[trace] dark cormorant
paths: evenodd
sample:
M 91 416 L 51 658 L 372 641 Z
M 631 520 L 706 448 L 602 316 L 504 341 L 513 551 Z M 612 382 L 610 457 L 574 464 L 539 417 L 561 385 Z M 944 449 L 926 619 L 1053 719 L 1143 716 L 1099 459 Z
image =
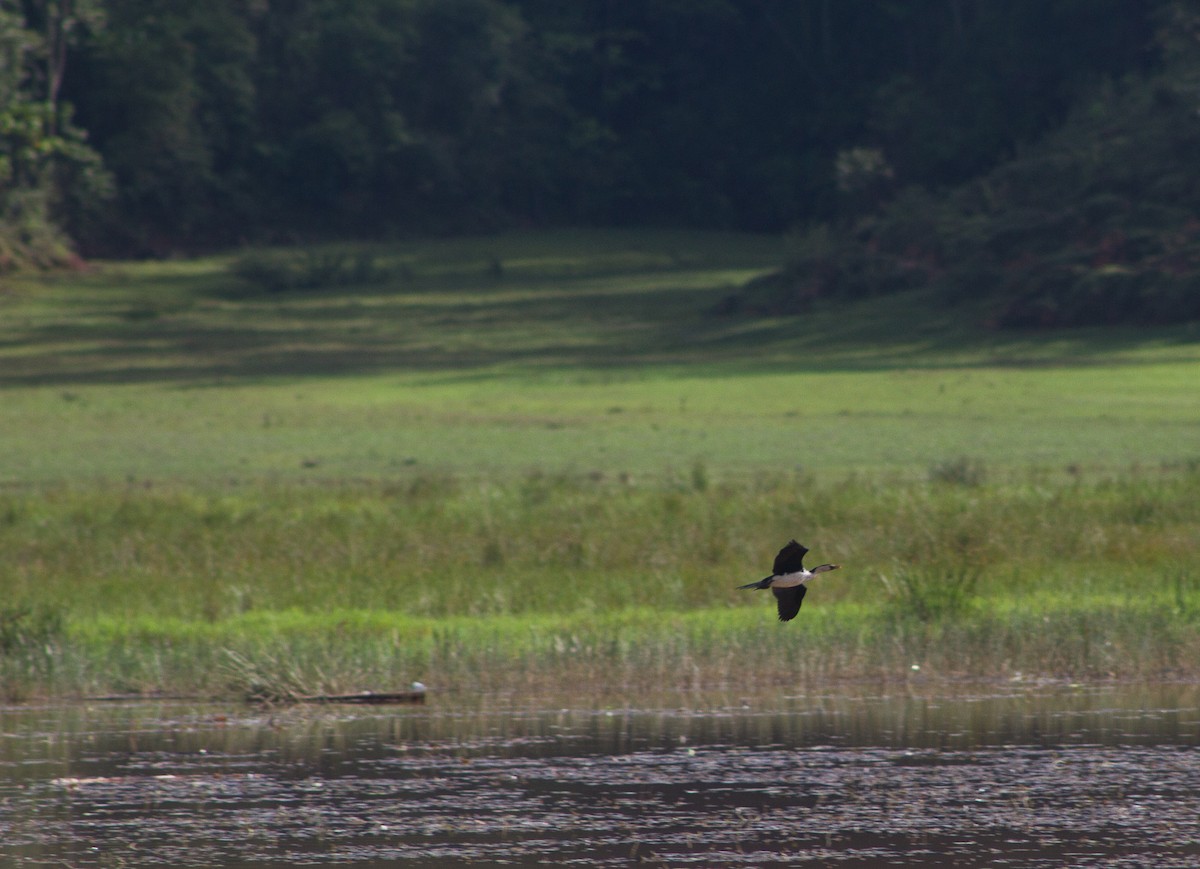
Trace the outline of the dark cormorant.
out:
M 784 621 L 792 620 L 798 613 L 807 590 L 807 583 L 818 574 L 838 569 L 841 565 L 831 564 L 823 564 L 810 570 L 803 568 L 803 559 L 809 550 L 793 539 L 779 551 L 774 561 L 772 575 L 759 581 L 739 586 L 740 589 L 771 589 L 777 600 L 779 620 Z

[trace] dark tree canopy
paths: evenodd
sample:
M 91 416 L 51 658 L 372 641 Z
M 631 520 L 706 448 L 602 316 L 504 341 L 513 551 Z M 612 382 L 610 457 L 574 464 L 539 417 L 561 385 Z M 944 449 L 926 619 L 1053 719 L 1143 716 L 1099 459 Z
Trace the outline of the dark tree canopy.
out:
M 390 232 L 443 232 L 561 224 L 665 224 L 775 231 L 816 221 L 843 222 L 874 211 L 907 187 L 946 192 L 995 168 L 1059 125 L 1078 101 L 1102 85 L 1161 66 L 1167 17 L 1188 14 L 1196 0 L 356 0 L 21 0 L 0 4 L 0 151 L 0 224 L 26 191 L 40 191 L 46 215 L 88 252 L 148 255 L 244 242 Z

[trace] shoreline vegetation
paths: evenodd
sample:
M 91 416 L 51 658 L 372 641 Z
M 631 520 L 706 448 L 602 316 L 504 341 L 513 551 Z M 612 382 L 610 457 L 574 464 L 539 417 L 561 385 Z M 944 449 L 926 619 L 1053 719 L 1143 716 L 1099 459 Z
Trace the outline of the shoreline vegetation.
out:
M 282 701 L 319 694 L 401 690 L 415 679 L 447 692 L 546 691 L 587 684 L 602 692 L 771 686 L 800 688 L 832 680 L 1200 679 L 1200 578 L 1195 574 L 1200 472 L 1194 468 L 1056 483 L 874 480 L 710 482 L 638 489 L 583 477 L 477 483 L 415 480 L 406 487 L 377 484 L 282 487 L 274 492 L 125 487 L 0 493 L 0 556 L 8 565 L 9 602 L 0 608 L 0 663 L 5 701 L 119 694 L 217 696 Z M 799 523 L 814 550 L 849 567 L 815 585 L 795 623 L 779 625 L 769 598 L 732 588 L 770 561 L 769 546 Z
M 578 232 L 372 247 L 373 263 L 327 286 L 303 277 L 326 260 L 307 251 L 282 282 L 262 278 L 288 255 L 241 259 L 239 278 L 228 258 L 105 265 L 71 276 L 6 277 L 0 311 L 0 702 L 159 694 L 285 701 L 300 696 L 402 690 L 417 679 L 436 692 L 540 691 L 587 685 L 604 695 L 653 689 L 802 689 L 833 680 L 1200 680 L 1200 458 L 1197 405 L 1200 347 L 1192 327 L 994 333 L 983 325 L 987 312 L 966 301 L 940 316 L 900 295 L 816 308 L 800 318 L 709 314 L 732 287 L 778 262 L 778 239 L 676 232 Z M 792 536 L 844 569 L 815 582 L 796 621 L 779 625 L 769 596 L 733 588 L 763 575 L 777 549 Z

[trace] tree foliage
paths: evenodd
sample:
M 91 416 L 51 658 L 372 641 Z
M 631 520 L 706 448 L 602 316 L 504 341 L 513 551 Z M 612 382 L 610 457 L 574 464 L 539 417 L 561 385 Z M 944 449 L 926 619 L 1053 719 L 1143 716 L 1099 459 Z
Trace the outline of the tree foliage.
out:
M 1189 4 L 1172 4 L 1160 12 L 1160 37 L 1166 49 L 1164 66 L 1154 74 L 1101 83 L 1077 102 L 1060 128 L 983 174 L 940 196 L 911 186 L 873 212 L 839 224 L 818 225 L 799 235 L 793 260 L 781 273 L 759 282 L 725 304 L 727 308 L 774 311 L 802 311 L 819 298 L 851 298 L 934 285 L 946 301 L 987 298 L 992 322 L 1001 328 L 1179 322 L 1200 318 L 1200 178 L 1194 166 L 1200 143 L 1200 16 Z
M 0 3 L 0 271 L 28 265 L 47 266 L 73 262 L 73 248 L 61 226 L 97 207 L 110 192 L 110 180 L 98 154 L 88 145 L 85 131 L 73 123 L 72 106 L 60 100 L 60 89 L 67 67 L 68 48 L 90 27 L 98 26 L 103 18 L 90 0 L 27 0 L 22 4 Z
M 1132 190 L 1161 183 L 1173 191 L 1158 213 L 1158 231 L 1191 232 L 1173 216 L 1193 207 L 1170 177 L 1188 174 L 1177 153 L 1189 144 L 1185 61 L 1196 49 L 1187 33 L 1197 0 L 578 0 L 206 0 L 0 0 L 0 224 L 63 228 L 90 252 L 152 255 L 239 242 L 403 231 L 448 232 L 518 225 L 655 223 L 777 231 L 796 224 L 818 224 L 772 305 L 801 305 L 809 296 L 877 293 L 927 280 L 969 280 L 1012 298 L 1000 321 L 1075 319 L 1065 298 L 1083 293 L 1078 263 L 1058 250 L 1060 270 L 1012 277 L 1061 237 L 1097 262 L 1086 292 L 1108 295 L 1179 270 L 1181 240 L 1147 247 L 1128 219 L 1146 209 Z M 1108 196 L 1097 167 L 1127 185 Z M 1159 265 L 1149 278 L 1130 265 L 1156 256 Z M 1065 130 L 1037 144 L 1068 117 Z M 1090 202 L 1070 212 L 1071 196 Z
M 987 0 L 652 0 L 648 2 L 513 0 L 212 0 L 200 5 L 151 0 L 98 0 L 105 26 L 87 29 L 61 87 L 117 181 L 118 195 L 103 226 L 91 225 L 87 246 L 144 253 L 278 235 L 417 229 L 447 231 L 522 223 L 667 223 L 771 230 L 873 204 L 869 191 L 856 203 L 839 190 L 835 167 L 840 154 L 871 148 L 881 155 L 895 184 L 951 185 L 991 166 L 1061 117 L 1083 84 L 1152 62 L 1151 25 L 1144 0 L 1068 0 L 998 3 Z

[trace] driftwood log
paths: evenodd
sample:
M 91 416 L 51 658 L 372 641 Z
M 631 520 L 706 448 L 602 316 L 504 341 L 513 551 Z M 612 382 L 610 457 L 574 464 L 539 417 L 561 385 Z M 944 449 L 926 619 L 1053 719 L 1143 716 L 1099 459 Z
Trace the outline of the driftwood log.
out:
M 425 702 L 427 692 L 423 689 L 394 692 L 378 692 L 368 691 L 346 694 L 323 694 L 294 697 L 295 702 L 312 703 L 343 704 L 354 704 L 373 705 L 411 703 L 420 704 Z

